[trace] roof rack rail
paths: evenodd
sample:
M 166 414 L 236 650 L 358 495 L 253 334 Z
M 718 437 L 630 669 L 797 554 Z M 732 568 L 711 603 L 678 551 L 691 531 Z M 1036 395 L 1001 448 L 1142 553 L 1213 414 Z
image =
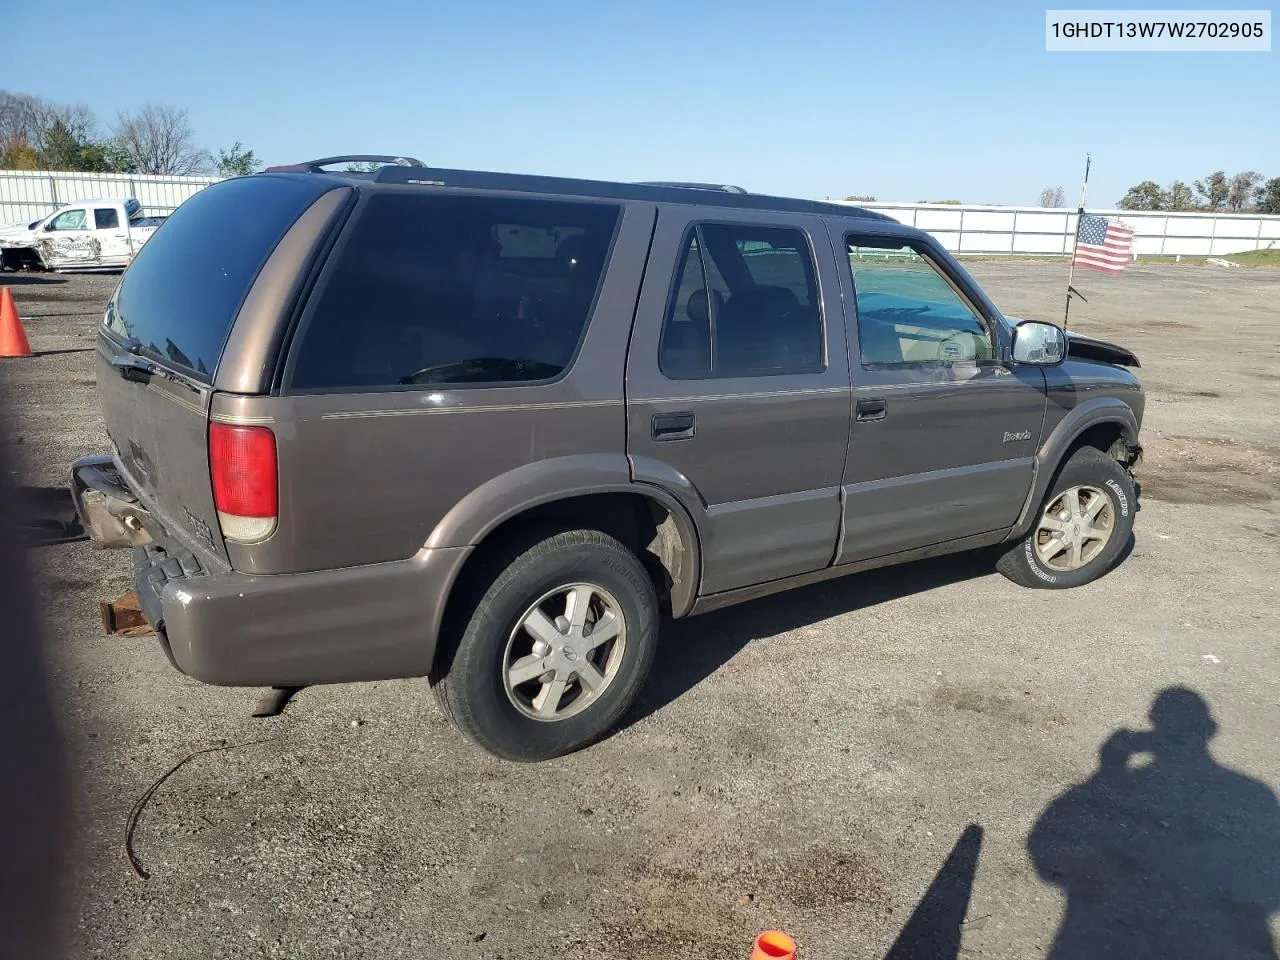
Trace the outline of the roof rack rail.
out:
M 748 194 L 747 190 L 739 186 L 728 184 L 721 184 L 690 182 L 656 181 L 639 181 L 637 185 L 645 186 L 668 187 L 688 189 L 712 190 L 740 194 Z
M 373 173 L 346 173 L 341 176 L 360 179 L 382 185 L 401 185 L 573 196 L 613 201 L 626 200 L 823 214 L 890 222 L 894 219 L 883 213 L 849 205 L 748 193 L 743 188 L 723 185 L 684 185 L 598 181 L 537 175 L 500 173 L 489 171 L 460 170 L 437 167 L 423 168 L 388 165 Z
M 373 163 L 396 166 L 426 168 L 426 163 L 411 157 L 383 155 L 344 155 L 325 158 L 294 164 L 272 166 L 265 169 L 265 173 L 288 172 L 323 173 L 327 172 L 322 168 L 339 163 Z

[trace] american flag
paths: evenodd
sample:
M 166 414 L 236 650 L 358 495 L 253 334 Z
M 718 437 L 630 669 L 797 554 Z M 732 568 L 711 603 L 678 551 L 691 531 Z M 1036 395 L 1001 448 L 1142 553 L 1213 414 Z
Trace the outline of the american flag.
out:
M 1121 274 L 1129 257 L 1134 230 L 1117 221 L 1098 216 L 1081 214 L 1073 259 L 1074 265 L 1114 274 Z

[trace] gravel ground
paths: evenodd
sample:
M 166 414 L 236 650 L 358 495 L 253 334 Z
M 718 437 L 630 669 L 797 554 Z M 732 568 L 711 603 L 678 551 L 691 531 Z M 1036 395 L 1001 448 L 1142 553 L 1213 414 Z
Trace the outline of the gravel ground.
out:
M 1135 348 L 1149 393 L 1143 502 L 1132 555 L 1103 581 L 1066 594 L 1020 590 L 972 557 L 943 559 L 822 584 L 671 626 L 644 699 L 622 731 L 579 755 L 531 767 L 503 763 L 466 746 L 436 713 L 423 680 L 306 689 L 280 718 L 251 720 L 255 692 L 204 687 L 174 672 L 153 640 L 104 638 L 95 605 L 127 589 L 126 557 L 76 544 L 31 550 L 45 634 L 73 769 L 78 836 L 68 929 L 72 957 L 589 957 L 746 957 L 756 931 L 780 926 L 798 938 L 804 958 L 941 957 L 1274 957 L 1280 906 L 1280 738 L 1277 585 L 1280 581 L 1280 271 L 1137 265 L 1120 278 L 1078 277 L 1090 302 L 1073 306 L 1073 327 Z M 9 276 L 37 359 L 0 361 L 8 415 L 3 436 L 20 484 L 59 485 L 71 460 L 104 447 L 90 354 L 94 326 L 116 278 Z M 1018 316 L 1058 317 L 1065 265 L 979 261 L 970 268 L 1003 308 Z M 151 879 L 135 878 L 121 850 L 128 808 L 154 779 L 192 750 L 263 741 L 194 759 L 158 790 L 137 828 L 136 849 Z

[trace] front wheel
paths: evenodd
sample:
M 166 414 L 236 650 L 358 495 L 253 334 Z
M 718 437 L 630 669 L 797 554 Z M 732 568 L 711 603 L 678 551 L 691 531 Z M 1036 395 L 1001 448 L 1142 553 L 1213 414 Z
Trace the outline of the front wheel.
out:
M 637 556 L 615 539 L 597 530 L 577 530 L 537 535 L 514 547 L 495 563 L 496 570 L 476 600 L 474 610 L 432 685 L 443 711 L 464 734 L 489 752 L 512 761 L 538 761 L 576 750 L 606 734 L 636 698 L 652 664 L 658 635 L 659 604 L 651 579 Z
M 1104 576 L 1116 563 L 1131 537 L 1137 496 L 1132 477 L 1115 459 L 1093 447 L 1081 447 L 1070 456 L 1053 484 L 1027 536 L 1009 548 L 997 563 L 997 569 L 1011 581 L 1026 587 L 1056 589 L 1080 586 Z

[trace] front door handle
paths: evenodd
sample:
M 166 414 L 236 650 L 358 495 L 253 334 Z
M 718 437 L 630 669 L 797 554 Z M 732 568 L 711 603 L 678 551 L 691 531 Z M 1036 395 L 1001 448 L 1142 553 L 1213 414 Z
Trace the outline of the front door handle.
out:
M 694 436 L 695 419 L 693 412 L 679 412 L 658 414 L 653 415 L 651 423 L 652 435 L 654 440 L 662 441 L 686 439 Z
M 887 402 L 881 398 L 858 399 L 856 406 L 856 421 L 873 421 L 885 419 L 887 413 Z

